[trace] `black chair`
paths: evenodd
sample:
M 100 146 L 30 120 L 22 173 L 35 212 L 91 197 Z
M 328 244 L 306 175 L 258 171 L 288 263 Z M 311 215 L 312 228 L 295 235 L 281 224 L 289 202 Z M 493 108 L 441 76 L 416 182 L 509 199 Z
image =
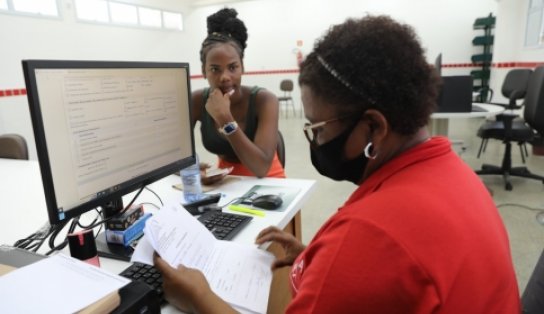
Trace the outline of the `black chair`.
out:
M 478 132 L 483 137 L 501 140 L 505 145 L 505 151 L 501 167 L 483 164 L 482 169 L 475 172 L 480 175 L 489 175 L 487 174 L 501 175 L 504 177 L 506 190 L 512 190 L 512 185 L 509 180 L 510 176 L 515 176 L 541 180 L 544 184 L 544 176 L 533 174 L 525 167 L 518 167 L 512 168 L 511 153 L 511 142 L 530 142 L 544 134 L 544 66 L 540 66 L 531 74 L 525 98 L 523 115 L 523 119 L 513 120 L 519 116 L 513 113 L 504 113 L 501 119 L 482 126 Z
M 24 160 L 28 160 L 28 150 L 26 141 L 23 136 L 16 134 L 4 134 L 0 136 L 0 158 L 19 159 Z
M 294 116 L 296 116 L 295 108 L 293 99 L 291 95 L 292 92 L 294 87 L 293 81 L 289 79 L 285 79 L 280 82 L 280 89 L 283 93 L 282 97 L 278 97 L 278 101 L 280 105 L 280 110 L 281 108 L 282 103 L 283 104 L 287 107 L 291 106 L 293 113 Z M 288 111 L 289 107 L 284 110 L 285 114 L 285 117 L 288 117 Z
M 540 314 L 544 313 L 544 251 L 543 251 L 533 271 L 521 298 L 522 308 L 522 314 Z
M 281 132 L 278 129 L 278 137 L 277 150 L 278 158 L 283 168 L 285 169 L 285 146 L 284 139 Z
M 509 104 L 488 102 L 491 104 L 498 105 L 503 107 L 508 110 L 513 110 L 522 108 L 523 104 L 524 103 L 518 104 L 518 101 L 524 99 L 526 94 L 529 79 L 533 71 L 530 69 L 515 69 L 508 72 L 503 82 L 501 91 L 503 96 L 509 99 Z M 482 138 L 481 144 L 477 156 L 479 158 L 482 152 L 485 152 L 489 137 L 486 137 L 487 134 L 478 132 L 478 136 Z M 520 142 L 519 145 L 523 162 L 525 162 L 525 156 L 528 156 L 528 152 L 526 147 L 525 142 Z M 504 117 L 501 113 L 494 120 L 500 120 Z M 486 124 L 493 124 L 496 121 L 487 121 Z M 494 91 L 490 90 L 491 99 Z M 486 130 L 486 125 L 481 128 Z

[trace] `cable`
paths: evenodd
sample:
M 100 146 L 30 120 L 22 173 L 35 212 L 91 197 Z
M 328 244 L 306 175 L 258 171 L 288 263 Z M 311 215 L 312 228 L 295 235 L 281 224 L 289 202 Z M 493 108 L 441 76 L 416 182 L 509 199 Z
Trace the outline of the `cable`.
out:
M 79 221 L 77 224 L 80 228 L 85 229 L 91 229 L 90 226 L 91 226 L 97 222 L 101 216 L 101 211 L 97 208 L 93 209 L 97 212 L 97 215 L 89 225 L 82 225 Z
M 502 207 L 510 206 L 514 207 L 518 207 L 529 210 L 534 211 L 538 212 L 537 213 L 535 217 L 536 220 L 539 224 L 544 225 L 544 209 L 540 208 L 536 208 L 520 204 L 510 203 L 503 203 L 505 204 L 501 204 L 497 205 L 497 208 Z
M 144 203 L 140 203 L 140 205 L 150 205 L 156 208 L 156 209 L 160 209 L 161 207 L 153 203 L 149 202 L 142 202 Z
M 46 252 L 45 256 L 46 255 L 49 255 L 55 251 L 61 249 L 65 247 L 64 242 L 64 241 L 60 244 L 59 245 L 55 245 L 55 240 L 57 236 L 71 220 L 72 219 L 65 221 L 53 227 L 53 230 L 49 238 L 48 244 L 50 248 L 50 251 Z
M 136 194 L 126 207 L 115 215 L 103 219 L 88 226 L 88 229 L 92 229 L 103 224 L 104 224 L 110 220 L 114 217 L 121 215 L 129 209 L 127 208 L 130 208 L 137 198 L 141 193 L 144 190 L 145 186 L 143 186 Z
M 116 216 L 122 214 L 130 208 L 137 198 L 146 187 L 144 185 L 137 193 L 126 207 L 116 215 L 100 220 L 101 212 L 96 207 L 95 210 L 98 214 L 89 225 L 84 225 L 79 222 L 80 217 L 75 217 L 52 226 L 48 223 L 44 224 L 40 229 L 25 238 L 16 241 L 12 246 L 19 248 L 29 250 L 36 252 L 48 238 L 48 243 L 50 250 L 44 254 L 49 255 L 55 251 L 63 249 L 68 243 L 67 235 L 60 244 L 55 244 L 55 241 L 60 232 L 70 223 L 67 234 L 73 233 L 77 227 L 84 229 L 93 229 L 98 226 L 99 226 L 98 232 L 96 234 L 97 237 L 103 227 L 104 223 Z M 156 195 L 162 205 L 163 203 L 159 196 L 153 191 L 147 188 L 151 192 Z M 158 206 L 152 203 L 146 203 L 152 205 L 158 208 Z
M 161 199 L 159 195 L 155 192 L 146 186 L 145 189 L 149 191 L 155 195 L 158 199 L 162 207 L 163 205 L 164 207 L 164 204 Z
M 544 209 L 542 208 L 535 208 L 525 205 L 513 203 L 503 203 L 505 204 L 501 204 L 497 205 L 497 208 L 509 206 L 516 207 L 518 207 L 526 209 L 533 211 L 544 212 Z

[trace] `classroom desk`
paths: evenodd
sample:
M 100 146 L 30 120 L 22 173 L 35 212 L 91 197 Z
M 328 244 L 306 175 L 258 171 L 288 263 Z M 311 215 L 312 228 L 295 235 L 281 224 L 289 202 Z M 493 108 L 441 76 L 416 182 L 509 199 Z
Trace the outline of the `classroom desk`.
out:
M 38 163 L 34 161 L 28 161 L 5 159 L 0 159 L 0 172 L 3 176 L 0 180 L 0 198 L 1 202 L 0 215 L 0 231 L 1 229 L 0 244 L 11 245 L 17 240 L 28 236 L 37 230 L 48 221 L 44 195 Z M 254 245 L 254 240 L 259 232 L 272 224 L 292 233 L 300 240 L 301 234 L 300 210 L 310 195 L 316 182 L 312 180 L 267 178 L 259 179 L 251 177 L 236 177 L 218 188 L 213 193 L 220 192 L 224 195 L 219 204 L 223 204 L 235 197 L 240 196 L 250 189 L 253 185 L 280 185 L 297 187 L 301 190 L 285 211 L 267 211 L 265 217 L 253 216 L 251 223 L 244 228 L 232 241 Z M 289 288 L 288 277 L 289 269 L 285 268 L 274 273 L 268 307 L 268 313 L 283 313 L 285 308 L 291 297 Z M 170 200 L 183 200 L 182 192 L 172 188 L 172 184 L 177 184 L 180 180 L 179 176 L 171 175 L 148 186 L 152 190 L 160 196 L 163 202 Z M 101 267 L 114 273 L 120 273 L 130 263 L 101 257 L 100 259 Z M 144 190 L 135 203 L 151 202 L 159 205 L 160 203 L 156 196 L 148 190 Z M 279 246 L 273 244 L 264 248 L 278 256 L 282 251 Z M 172 306 L 167 306 L 162 309 L 164 313 L 178 313 Z M 44 253 L 49 250 L 46 242 L 38 252 Z M 131 199 L 133 192 L 124 197 L 125 204 Z M 146 211 L 154 211 L 153 206 L 143 205 Z M 85 214 L 94 217 L 94 213 L 90 212 Z M 64 251 L 69 254 L 66 248 Z
M 460 118 L 485 118 L 497 115 L 505 110 L 505 108 L 497 105 L 488 104 L 484 103 L 473 103 L 473 105 L 476 105 L 486 110 L 487 111 L 463 112 L 436 112 L 431 115 L 431 121 L 429 125 L 430 132 L 433 136 L 437 135 L 441 135 L 448 136 L 448 129 L 449 119 Z

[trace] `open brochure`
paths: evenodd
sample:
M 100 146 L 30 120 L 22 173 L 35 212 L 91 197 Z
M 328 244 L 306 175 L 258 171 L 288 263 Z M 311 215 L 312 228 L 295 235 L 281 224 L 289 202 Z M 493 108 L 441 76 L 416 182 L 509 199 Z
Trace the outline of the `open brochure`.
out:
M 138 246 L 148 244 L 167 262 L 173 267 L 183 264 L 185 266 L 201 270 L 208 281 L 213 291 L 227 302 L 237 307 L 243 308 L 253 312 L 262 313 L 266 312 L 272 277 L 271 265 L 274 259 L 272 254 L 254 247 L 233 242 L 218 240 L 195 217 L 191 215 L 179 204 L 170 204 L 162 208 L 151 218 L 147 222 L 144 230 L 145 238 Z M 133 261 L 149 263 L 150 257 L 140 259 L 138 253 L 133 256 Z

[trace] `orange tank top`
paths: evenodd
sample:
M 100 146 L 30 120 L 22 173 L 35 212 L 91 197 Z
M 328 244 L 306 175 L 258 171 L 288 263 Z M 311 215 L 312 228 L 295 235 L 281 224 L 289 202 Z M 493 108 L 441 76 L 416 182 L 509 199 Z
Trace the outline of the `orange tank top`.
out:
M 219 157 L 218 168 L 225 168 L 234 167 L 230 175 L 249 176 L 256 176 L 252 172 L 241 163 L 234 163 L 223 160 Z M 276 153 L 273 160 L 270 168 L 266 176 L 267 177 L 286 178 L 284 170 L 279 160 L 277 153 Z

